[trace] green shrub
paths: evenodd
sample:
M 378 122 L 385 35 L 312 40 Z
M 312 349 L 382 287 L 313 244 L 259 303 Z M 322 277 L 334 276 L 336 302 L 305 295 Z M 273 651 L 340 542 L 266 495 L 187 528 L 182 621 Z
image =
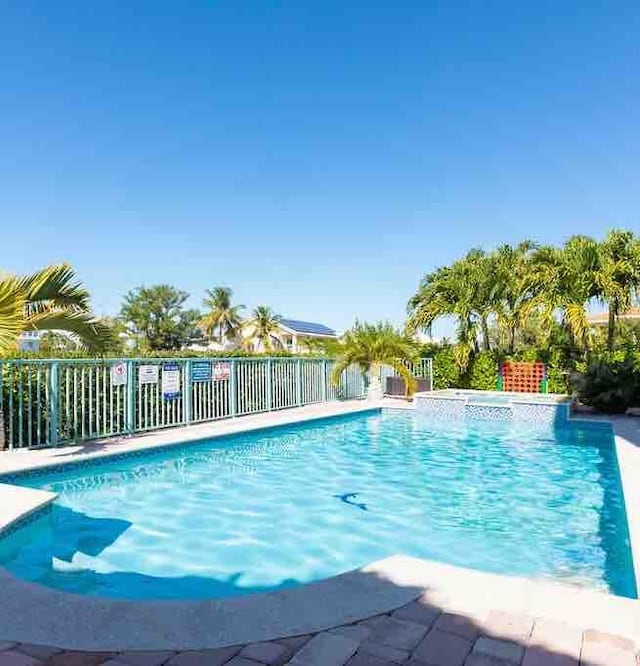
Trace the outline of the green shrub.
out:
M 495 356 L 492 352 L 482 351 L 473 360 L 470 371 L 470 378 L 469 385 L 471 389 L 482 390 L 496 390 L 499 373 L 499 364 Z
M 605 413 L 622 414 L 630 407 L 640 405 L 640 359 L 638 354 L 621 354 L 617 352 L 613 354 L 606 354 L 598 358 L 592 359 L 584 373 L 578 374 L 574 380 L 574 384 L 578 397 L 582 403 L 593 407 L 597 410 Z
M 454 357 L 452 345 L 437 345 L 425 345 L 421 351 L 421 355 L 425 357 L 431 357 L 433 360 L 433 377 L 434 389 L 439 390 L 449 388 L 459 388 L 463 386 L 459 370 Z
M 547 389 L 549 393 L 560 393 L 564 394 L 571 393 L 572 389 L 569 378 L 572 369 L 572 363 L 562 349 L 554 349 L 548 354 L 547 363 Z

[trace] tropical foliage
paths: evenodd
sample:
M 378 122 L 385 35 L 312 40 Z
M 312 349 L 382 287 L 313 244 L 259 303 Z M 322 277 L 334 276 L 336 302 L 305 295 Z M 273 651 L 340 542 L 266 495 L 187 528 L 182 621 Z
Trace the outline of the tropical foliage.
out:
M 621 355 L 611 354 L 592 360 L 584 373 L 576 374 L 573 381 L 574 387 L 581 402 L 603 412 L 610 413 L 623 413 L 630 407 L 640 406 L 640 355 L 629 353 Z
M 184 304 L 188 297 L 187 293 L 169 285 L 163 284 L 150 287 L 139 287 L 130 291 L 125 295 L 119 318 L 126 328 L 127 334 L 131 340 L 135 341 L 137 348 L 150 351 L 179 349 L 189 341 L 200 336 L 196 323 L 201 317 L 197 311 L 183 308 Z
M 240 334 L 243 323 L 241 313 L 245 305 L 232 305 L 232 291 L 229 287 L 219 286 L 206 291 L 207 296 L 204 300 L 204 306 L 208 309 L 198 322 L 198 326 L 205 336 L 210 339 L 214 339 L 222 345 L 235 346 Z
M 337 348 L 337 358 L 332 374 L 332 382 L 338 386 L 343 370 L 352 365 L 358 365 L 368 378 L 370 390 L 380 392 L 379 379 L 381 366 L 390 365 L 405 382 L 407 393 L 412 393 L 416 386 L 416 381 L 407 364 L 416 361 L 419 356 L 418 346 L 410 336 L 396 329 L 389 322 L 381 322 L 374 324 L 356 322 L 355 326 L 346 332 Z
M 282 348 L 280 342 L 276 335 L 279 329 L 279 323 L 280 317 L 274 313 L 270 307 L 263 305 L 259 305 L 253 310 L 251 319 L 245 325 L 244 334 L 248 348 L 252 348 L 257 346 L 258 350 L 270 351 L 276 348 Z
M 6 353 L 18 350 L 18 338 L 22 333 L 33 331 L 64 332 L 77 346 L 94 351 L 101 351 L 111 338 L 111 330 L 93 315 L 90 308 L 89 293 L 79 280 L 71 267 L 65 263 L 46 267 L 32 274 L 20 277 L 11 275 L 0 278 L 0 353 Z
M 595 303 L 606 305 L 609 312 L 606 345 L 610 351 L 616 347 L 620 316 L 637 299 L 640 287 L 640 240 L 630 231 L 613 230 L 600 242 L 585 236 L 573 236 L 561 247 L 539 246 L 527 240 L 516 246 L 504 245 L 492 252 L 473 250 L 459 260 L 426 275 L 409 303 L 408 332 L 430 331 L 435 321 L 444 317 L 453 318 L 457 327 L 453 353 L 460 370 L 465 371 L 482 349 L 501 355 L 513 355 L 533 345 L 549 351 L 560 346 L 566 347 L 572 355 L 583 355 L 593 350 L 596 336 L 587 323 L 588 308 Z

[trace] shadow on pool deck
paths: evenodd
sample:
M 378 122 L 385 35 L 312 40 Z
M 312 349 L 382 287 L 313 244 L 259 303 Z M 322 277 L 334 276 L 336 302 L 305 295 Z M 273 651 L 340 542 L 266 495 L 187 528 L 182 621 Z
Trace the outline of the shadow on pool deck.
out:
M 143 663 L 143 651 L 167 651 L 144 663 L 180 665 L 190 663 L 248 665 L 261 663 L 330 666 L 392 666 L 401 662 L 418 666 L 619 666 L 635 666 L 635 646 L 632 640 L 581 626 L 572 626 L 569 617 L 566 623 L 487 607 L 464 610 L 443 597 L 440 590 L 409 584 L 410 574 L 403 584 L 377 572 L 358 571 L 302 588 L 235 600 L 210 601 L 193 604 L 174 602 L 138 604 L 92 600 L 81 608 L 82 597 L 68 597 L 65 604 L 58 604 L 58 615 L 46 619 L 47 608 L 35 597 L 21 610 L 45 618 L 30 628 L 22 625 L 20 631 L 11 636 L 4 621 L 0 622 L 0 640 L 21 641 L 0 653 L 0 663 L 21 663 L 9 653 L 29 654 L 52 666 L 76 663 L 103 663 L 117 656 L 117 664 Z M 360 613 L 372 595 L 385 600 L 386 613 Z M 64 648 L 87 651 L 84 661 Z M 519 579 L 513 579 L 516 595 Z M 56 645 L 50 649 L 36 646 Z M 66 622 L 64 633 L 58 630 Z M 64 639 L 73 635 L 73 642 Z

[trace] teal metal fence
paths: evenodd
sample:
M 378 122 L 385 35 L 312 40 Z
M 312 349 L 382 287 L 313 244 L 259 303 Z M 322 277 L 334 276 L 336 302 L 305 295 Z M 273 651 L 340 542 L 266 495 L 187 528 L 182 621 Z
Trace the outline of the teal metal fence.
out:
M 433 387 L 433 359 L 429 357 L 419 358 L 415 363 L 406 360 L 402 362 L 411 372 L 414 377 L 418 379 L 428 379 L 431 387 Z M 381 367 L 380 376 L 383 388 L 385 387 L 386 378 L 391 377 L 397 377 L 397 372 L 390 366 L 385 365 Z
M 4 426 L 0 423 L 0 438 L 8 449 L 49 446 L 204 422 L 261 412 L 285 409 L 319 402 L 362 397 L 366 391 L 361 369 L 354 366 L 343 372 L 338 388 L 330 382 L 333 361 L 328 359 L 304 358 L 195 358 L 191 359 L 156 359 L 8 360 L 0 361 L 0 403 Z

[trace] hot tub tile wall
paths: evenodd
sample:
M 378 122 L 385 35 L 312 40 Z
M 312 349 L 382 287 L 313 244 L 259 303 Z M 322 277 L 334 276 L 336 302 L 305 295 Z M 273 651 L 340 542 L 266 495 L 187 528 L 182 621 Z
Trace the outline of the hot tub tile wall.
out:
M 513 419 L 516 421 L 533 423 L 550 424 L 567 421 L 569 413 L 569 404 L 543 404 L 535 403 L 515 402 L 510 405 L 513 412 Z
M 544 403 L 517 401 L 502 405 L 493 405 L 478 403 L 470 403 L 465 399 L 417 395 L 415 399 L 416 410 L 434 416 L 442 418 L 463 418 L 504 421 L 525 422 L 529 424 L 550 425 L 566 422 L 569 417 L 569 405 L 565 403 Z
M 509 421 L 513 420 L 513 415 L 511 407 L 507 405 L 503 406 L 486 405 L 478 404 L 466 404 L 464 412 L 466 418 L 487 420 L 500 421 Z
M 434 398 L 422 396 L 416 396 L 415 401 L 416 409 L 427 414 L 445 418 L 462 418 L 465 414 L 465 399 Z

